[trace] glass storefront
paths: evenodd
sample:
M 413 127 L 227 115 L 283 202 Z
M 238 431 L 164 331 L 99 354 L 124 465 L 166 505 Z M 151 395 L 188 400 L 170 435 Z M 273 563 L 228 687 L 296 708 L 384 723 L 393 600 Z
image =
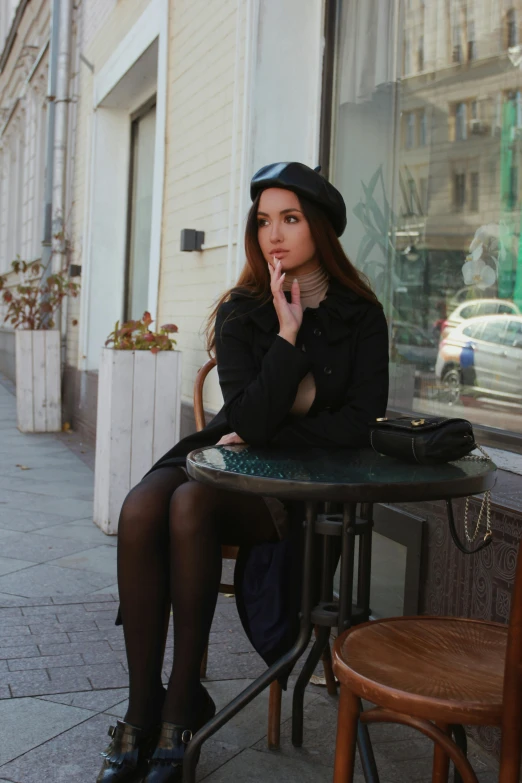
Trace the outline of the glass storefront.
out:
M 522 257 L 519 170 L 522 164 L 522 0 L 341 0 L 337 34 L 330 177 L 344 195 L 348 210 L 348 225 L 342 240 L 349 257 L 368 277 L 386 309 L 390 331 L 391 380 L 390 409 L 462 417 L 500 431 L 522 434 Z

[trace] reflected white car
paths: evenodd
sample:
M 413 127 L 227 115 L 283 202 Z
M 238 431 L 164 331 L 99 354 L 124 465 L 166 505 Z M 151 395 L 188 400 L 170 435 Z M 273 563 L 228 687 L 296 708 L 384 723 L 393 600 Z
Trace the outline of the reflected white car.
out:
M 441 341 L 435 368 L 436 377 L 444 384 L 447 402 L 458 402 L 461 394 L 465 392 L 474 396 L 492 397 L 517 403 L 522 403 L 522 315 L 491 315 L 470 319 L 457 326 Z
M 487 298 L 489 299 L 477 299 L 464 302 L 455 309 L 442 325 L 441 332 L 441 339 L 447 337 L 451 330 L 463 322 L 471 318 L 483 316 L 511 314 L 516 315 L 520 315 L 520 311 L 516 304 L 507 300 Z

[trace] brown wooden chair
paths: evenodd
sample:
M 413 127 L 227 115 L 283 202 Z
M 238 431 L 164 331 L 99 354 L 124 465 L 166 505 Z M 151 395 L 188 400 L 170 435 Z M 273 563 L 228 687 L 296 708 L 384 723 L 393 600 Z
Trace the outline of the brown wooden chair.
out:
M 269 749 L 279 749 L 280 739 L 281 706 L 282 688 L 277 680 L 270 685 L 268 719 L 268 731 L 267 738 Z M 209 373 L 216 365 L 215 359 L 210 359 L 198 372 L 195 382 L 194 391 L 194 412 L 197 431 L 203 430 L 205 423 L 203 400 L 203 391 L 204 383 Z M 222 545 L 222 559 L 237 560 L 238 547 Z M 219 592 L 234 595 L 234 585 L 221 583 Z M 201 677 L 206 678 L 208 646 L 201 665 Z
M 447 783 L 451 758 L 465 783 L 477 783 L 477 778 L 462 749 L 451 737 L 452 729 L 464 725 L 483 725 L 500 726 L 502 734 L 499 783 L 518 783 L 520 774 L 522 727 L 522 557 L 518 556 L 509 625 L 465 619 L 433 617 L 394 618 L 366 623 L 342 634 L 335 642 L 333 668 L 341 684 L 334 777 L 334 783 L 349 783 L 353 781 L 357 723 L 388 722 L 404 724 L 416 728 L 435 742 L 432 783 Z M 377 706 L 365 711 L 360 710 L 362 697 Z

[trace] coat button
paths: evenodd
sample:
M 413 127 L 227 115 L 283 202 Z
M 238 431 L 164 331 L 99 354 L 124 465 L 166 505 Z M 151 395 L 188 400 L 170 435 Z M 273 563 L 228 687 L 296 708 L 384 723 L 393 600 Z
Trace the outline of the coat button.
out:
M 315 327 L 313 334 L 319 337 L 322 335 L 322 331 L 320 329 L 316 328 Z
M 326 366 L 325 368 L 324 366 L 324 373 L 327 375 L 331 375 L 332 373 L 332 369 L 330 367 Z

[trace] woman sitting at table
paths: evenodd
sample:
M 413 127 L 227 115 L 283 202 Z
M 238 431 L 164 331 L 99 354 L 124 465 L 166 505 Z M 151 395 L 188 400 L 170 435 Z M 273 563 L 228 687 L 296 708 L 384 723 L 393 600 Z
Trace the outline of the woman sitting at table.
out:
M 296 162 L 271 164 L 259 170 L 250 183 L 252 201 L 245 233 L 246 264 L 235 287 L 222 296 L 211 315 L 207 331 L 209 353 L 215 353 L 224 407 L 204 430 L 181 441 L 160 459 L 126 498 L 120 515 L 117 559 L 120 606 L 116 622 L 123 625 L 130 680 L 129 705 L 123 722 L 119 720 L 97 781 L 116 783 L 143 779 L 143 783 L 168 783 L 182 779 L 182 762 L 187 740 L 215 713 L 215 705 L 200 681 L 200 665 L 208 640 L 220 583 L 222 543 L 247 547 L 286 538 L 292 510 L 280 501 L 219 489 L 190 480 L 184 467 L 187 454 L 196 447 L 218 444 L 248 444 L 254 447 L 359 447 L 368 446 L 368 422 L 385 414 L 388 389 L 388 332 L 382 308 L 367 281 L 348 260 L 338 238 L 346 228 L 346 210 L 342 195 L 315 170 Z M 162 686 L 161 672 L 171 602 L 174 614 L 174 663 L 166 691 Z

